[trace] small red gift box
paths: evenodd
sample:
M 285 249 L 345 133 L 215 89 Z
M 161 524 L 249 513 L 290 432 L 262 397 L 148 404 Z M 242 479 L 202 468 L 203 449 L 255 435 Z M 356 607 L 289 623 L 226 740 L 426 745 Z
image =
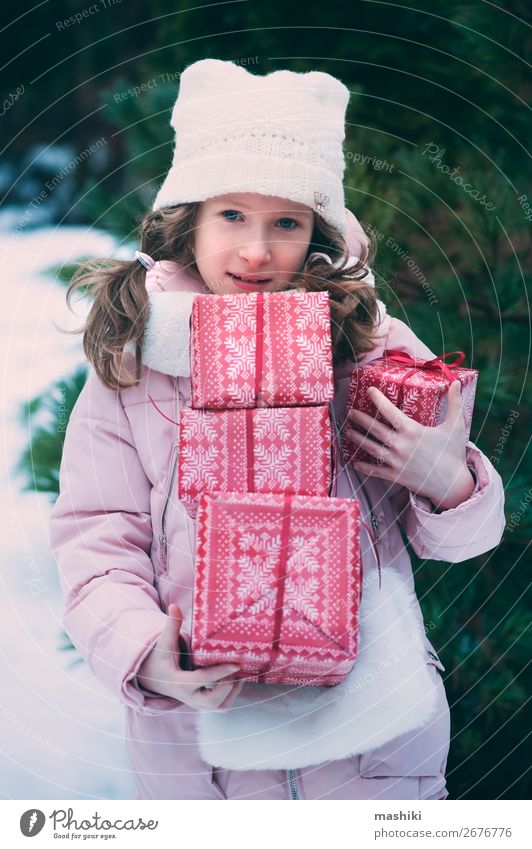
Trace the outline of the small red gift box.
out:
M 327 292 L 310 292 L 296 290 L 287 292 L 262 292 L 245 294 L 199 295 L 194 299 L 192 314 L 191 355 L 192 407 L 210 409 L 301 406 L 326 404 L 333 398 L 333 380 L 329 296 Z
M 200 493 L 225 492 L 286 492 L 327 497 L 330 488 L 332 471 L 330 414 L 327 406 L 304 407 L 246 409 L 215 411 L 184 409 L 181 416 L 178 476 L 178 496 L 192 513 Z
M 358 615 L 361 587 L 361 566 L 359 544 L 359 504 L 357 500 L 281 494 L 222 493 L 200 496 L 197 524 L 195 577 L 191 645 L 193 664 L 200 667 L 225 662 L 237 662 L 241 667 L 240 677 L 252 682 L 299 685 L 329 686 L 341 682 L 353 667 L 358 645 Z
M 356 460 L 376 464 L 380 461 L 359 446 L 347 439 L 346 426 L 353 427 L 360 432 L 364 432 L 360 425 L 347 418 L 347 412 L 352 409 L 361 410 L 377 420 L 392 425 L 378 411 L 367 395 L 367 388 L 374 385 L 399 409 L 411 418 L 426 426 L 433 427 L 442 423 L 446 417 L 448 406 L 448 388 L 455 379 L 460 380 L 467 442 L 469 436 L 474 405 L 478 371 L 459 367 L 466 356 L 461 352 L 451 352 L 460 356 L 450 364 L 442 360 L 452 354 L 447 353 L 430 360 L 415 359 L 405 352 L 389 349 L 383 356 L 352 372 L 348 393 L 342 443 L 345 461 Z

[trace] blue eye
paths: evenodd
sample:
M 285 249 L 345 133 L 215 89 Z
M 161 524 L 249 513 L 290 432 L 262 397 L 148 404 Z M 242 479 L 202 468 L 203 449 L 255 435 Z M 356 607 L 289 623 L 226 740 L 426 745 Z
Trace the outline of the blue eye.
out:
M 241 214 L 235 210 L 225 210 L 221 213 L 224 217 L 228 215 L 231 216 L 238 216 Z M 230 218 L 226 218 L 226 220 L 233 221 L 237 220 L 236 219 L 232 217 Z
M 288 230 L 293 230 L 299 226 L 295 220 L 288 217 L 284 217 L 278 220 L 281 229 Z M 225 210 L 220 213 L 225 220 L 233 222 L 239 220 L 241 217 L 241 213 L 235 210 L 229 210 Z M 288 226 L 284 225 L 288 224 Z

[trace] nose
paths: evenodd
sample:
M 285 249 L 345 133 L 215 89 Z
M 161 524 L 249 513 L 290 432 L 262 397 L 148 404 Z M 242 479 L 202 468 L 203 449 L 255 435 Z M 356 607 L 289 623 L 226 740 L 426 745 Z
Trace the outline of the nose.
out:
M 257 238 L 256 240 L 250 241 L 240 247 L 239 252 L 240 258 L 246 262 L 250 268 L 257 268 L 271 261 L 271 253 L 267 242 Z

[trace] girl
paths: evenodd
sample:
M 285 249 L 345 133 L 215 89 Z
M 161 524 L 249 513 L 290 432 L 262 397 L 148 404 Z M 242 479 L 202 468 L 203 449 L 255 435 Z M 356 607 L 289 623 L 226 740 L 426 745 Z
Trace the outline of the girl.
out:
M 60 475 L 60 494 L 51 514 L 51 541 L 65 597 L 64 629 L 96 675 L 126 706 L 126 744 L 140 799 L 444 799 L 450 717 L 441 676 L 444 669 L 427 638 L 399 523 L 418 556 L 457 563 L 485 552 L 500 542 L 504 525 L 502 483 L 488 459 L 465 437 L 458 381 L 450 386 L 447 420 L 437 428 L 425 428 L 402 414 L 376 389 L 372 398 L 389 425 L 353 413 L 347 436 L 382 461 L 379 465 L 336 466 L 334 496 L 358 499 L 372 537 L 362 528 L 360 541 L 364 574 L 359 655 L 348 680 L 333 688 L 286 688 L 237 682 L 237 665 L 223 664 L 193 671 L 188 661 L 194 567 L 194 523 L 176 496 L 177 430 L 181 409 L 190 405 L 189 326 L 191 303 L 198 293 L 235 293 L 300 289 L 329 291 L 335 375 L 334 418 L 342 427 L 350 370 L 382 355 L 385 346 L 428 359 L 436 356 L 402 322 L 387 315 L 372 286 L 367 241 L 353 216 L 344 208 L 342 147 L 349 90 L 329 74 L 278 71 L 260 78 L 229 62 L 203 60 L 185 69 L 172 117 L 176 140 L 173 164 L 141 228 L 141 249 L 131 261 L 86 265 L 71 284 L 68 295 L 87 282 L 95 297 L 84 332 L 84 349 L 93 367 L 72 413 L 66 435 Z M 376 553 L 381 561 L 382 587 L 376 587 Z

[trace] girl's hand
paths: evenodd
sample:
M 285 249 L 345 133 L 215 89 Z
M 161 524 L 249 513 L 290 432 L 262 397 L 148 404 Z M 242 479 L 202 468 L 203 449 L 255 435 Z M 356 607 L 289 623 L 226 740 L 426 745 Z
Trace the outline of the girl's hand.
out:
M 236 680 L 232 677 L 239 668 L 238 664 L 231 663 L 214 665 L 191 671 L 184 671 L 180 666 L 179 635 L 183 620 L 179 607 L 175 604 L 169 604 L 168 615 L 165 627 L 158 641 L 141 665 L 137 674 L 137 681 L 142 687 L 155 693 L 175 698 L 194 708 L 209 709 L 226 709 L 233 703 L 242 688 L 243 680 Z
M 466 464 L 465 439 L 465 427 L 460 390 L 460 382 L 456 380 L 450 386 L 448 398 L 448 409 L 445 421 L 437 427 L 426 427 L 413 420 L 397 408 L 375 387 L 368 388 L 368 396 L 378 410 L 392 425 L 378 421 L 360 411 L 349 411 L 348 418 L 366 431 L 368 435 L 362 434 L 348 427 L 346 435 L 348 439 L 379 460 L 378 465 L 355 460 L 352 466 L 364 474 L 379 477 L 404 486 L 412 492 L 428 497 L 436 507 L 442 510 L 457 506 L 470 496 L 474 488 L 474 479 Z

